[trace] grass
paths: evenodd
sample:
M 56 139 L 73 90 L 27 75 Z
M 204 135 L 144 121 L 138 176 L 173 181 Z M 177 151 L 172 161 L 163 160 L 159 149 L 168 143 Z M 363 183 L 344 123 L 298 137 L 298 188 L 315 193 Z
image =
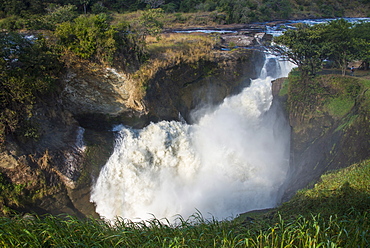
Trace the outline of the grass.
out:
M 101 221 L 90 219 L 82 221 L 71 217 L 67 219 L 51 216 L 43 218 L 34 217 L 7 219 L 1 219 L 0 230 L 0 244 L 4 247 L 16 247 L 20 246 L 35 247 L 367 247 L 369 243 L 369 235 L 368 231 L 369 223 L 367 213 L 353 213 L 349 216 L 339 217 L 334 215 L 328 219 L 324 218 L 319 215 L 309 217 L 299 216 L 294 219 L 286 220 L 280 217 L 278 221 L 272 225 L 262 224 L 262 229 L 258 229 L 245 225 L 237 225 L 229 221 L 222 222 L 208 221 L 199 218 L 197 224 L 190 221 L 184 221 L 177 225 L 162 224 L 159 220 L 154 219 L 146 223 L 120 222 L 113 226 Z
M 337 97 L 329 100 L 326 106 L 326 108 L 328 112 L 331 116 L 336 116 L 334 117 L 340 118 L 344 116 L 351 110 L 354 105 L 354 100 L 346 97 Z
M 169 223 L 166 219 L 160 220 L 154 218 L 146 222 L 132 222 L 128 220 L 119 219 L 112 223 L 94 219 L 79 219 L 69 216 L 36 216 L 30 215 L 22 216 L 18 215 L 11 218 L 0 218 L 0 246 L 5 247 L 18 247 L 22 246 L 31 247 L 368 247 L 370 243 L 370 220 L 369 216 L 370 196 L 370 159 L 350 167 L 323 175 L 321 181 L 316 184 L 314 188 L 301 190 L 294 198 L 277 209 L 244 214 L 233 220 L 217 221 L 213 219 L 207 221 L 199 212 L 185 220 L 180 215 L 175 223 Z
M 366 160 L 362 162 L 340 170 L 322 175 L 320 181 L 311 189 L 306 189 L 299 191 L 289 203 L 283 205 L 280 209 L 281 212 L 284 212 L 284 216 L 294 215 L 297 209 L 305 209 L 306 214 L 319 214 L 325 217 L 328 217 L 332 215 L 344 215 L 348 214 L 350 209 L 354 209 L 361 212 L 369 212 L 370 200 L 370 160 Z

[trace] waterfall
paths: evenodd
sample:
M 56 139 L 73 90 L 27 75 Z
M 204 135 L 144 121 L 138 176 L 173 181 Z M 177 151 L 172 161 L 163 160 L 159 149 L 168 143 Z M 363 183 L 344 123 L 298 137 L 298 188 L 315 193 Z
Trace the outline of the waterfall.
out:
M 101 171 L 91 192 L 91 201 L 96 204 L 96 211 L 103 217 L 110 220 L 120 217 L 135 220 L 145 220 L 155 217 L 172 219 L 177 215 L 187 218 L 198 210 L 205 216 L 209 215 L 219 220 L 235 216 L 246 211 L 274 207 L 280 200 L 282 188 L 288 172 L 289 154 L 289 126 L 276 108 L 272 108 L 271 81 L 275 78 L 286 76 L 293 66 L 288 63 L 267 55 L 265 64 L 258 79 L 252 80 L 250 87 L 244 89 L 240 94 L 226 98 L 218 107 L 195 112 L 197 123 L 190 125 L 184 122 L 166 121 L 151 124 L 140 130 L 121 125 L 115 128 L 117 135 L 114 152 Z

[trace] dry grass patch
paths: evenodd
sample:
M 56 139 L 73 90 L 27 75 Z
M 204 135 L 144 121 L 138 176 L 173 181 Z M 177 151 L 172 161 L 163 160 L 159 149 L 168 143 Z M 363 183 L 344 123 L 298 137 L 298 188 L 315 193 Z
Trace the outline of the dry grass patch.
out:
M 133 76 L 134 80 L 136 81 L 141 92 L 142 98 L 145 94 L 146 86 L 148 81 L 161 69 L 169 68 L 180 64 L 181 63 L 186 63 L 191 64 L 201 60 L 208 60 L 212 59 L 212 50 L 216 43 L 216 38 L 209 35 L 199 34 L 184 34 L 173 33 L 169 34 L 163 34 L 160 40 L 158 40 L 154 37 L 147 37 L 147 49 L 150 55 L 149 60 L 141 66 L 141 67 Z

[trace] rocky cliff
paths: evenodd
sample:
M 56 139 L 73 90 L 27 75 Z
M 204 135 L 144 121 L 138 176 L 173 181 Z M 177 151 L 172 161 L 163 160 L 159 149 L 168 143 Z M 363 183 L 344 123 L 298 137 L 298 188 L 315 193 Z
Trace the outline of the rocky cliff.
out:
M 285 200 L 290 198 L 297 190 L 315 183 L 323 173 L 345 167 L 370 157 L 370 127 L 369 123 L 370 109 L 370 99 L 368 81 L 348 76 L 344 77 L 337 75 L 324 75 L 308 80 L 299 80 L 294 72 L 289 78 L 289 89 L 287 105 L 290 124 L 292 128 L 291 139 L 291 170 L 290 181 L 285 196 Z
M 148 91 L 145 100 L 149 113 L 149 119 L 155 121 L 164 119 L 167 120 L 177 119 L 180 113 L 188 122 L 192 121 L 190 115 L 191 111 L 198 107 L 211 106 L 221 102 L 227 96 L 238 93 L 243 88 L 250 84 L 250 79 L 257 78 L 263 65 L 264 59 L 264 54 L 256 50 L 246 50 L 241 49 L 233 51 L 217 51 L 211 60 L 203 60 L 196 63 L 188 64 L 182 64 L 161 70 L 148 82 Z
M 216 51 L 207 59 L 191 63 L 183 63 L 158 70 L 147 84 L 146 95 L 138 96 L 135 82 L 129 74 L 94 64 L 76 61 L 66 69 L 64 75 L 61 79 L 58 92 L 38 105 L 30 121 L 39 127 L 38 139 L 30 139 L 13 136 L 7 138 L 6 145 L 0 157 L 0 169 L 1 175 L 0 186 L 4 185 L 9 195 L 0 199 L 0 209 L 4 213 L 9 213 L 10 209 L 43 213 L 49 212 L 54 214 L 65 213 L 81 216 L 94 215 L 94 207 L 89 201 L 89 193 L 91 184 L 110 155 L 113 148 L 113 135 L 111 131 L 112 125 L 120 123 L 141 128 L 150 122 L 165 119 L 178 119 L 180 113 L 188 120 L 190 111 L 201 104 L 214 104 L 223 100 L 226 96 L 236 93 L 243 87 L 249 84 L 249 78 L 257 77 L 264 60 L 263 54 L 254 50 L 241 49 L 232 51 Z

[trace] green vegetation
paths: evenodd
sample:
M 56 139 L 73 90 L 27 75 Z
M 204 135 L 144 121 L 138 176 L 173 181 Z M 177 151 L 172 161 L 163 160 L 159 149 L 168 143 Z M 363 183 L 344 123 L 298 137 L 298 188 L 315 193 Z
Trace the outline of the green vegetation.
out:
M 316 74 L 322 67 L 325 60 L 329 60 L 334 62 L 336 67 L 340 68 L 344 76 L 350 61 L 357 60 L 361 60 L 364 69 L 368 69 L 369 61 L 369 57 L 370 23 L 365 23 L 351 24 L 343 19 L 339 19 L 328 23 L 310 26 L 302 24 L 298 25 L 296 30 L 288 30 L 282 35 L 273 39 L 278 45 L 271 47 L 272 51 L 288 59 L 298 66 L 299 70 L 303 73 L 303 77 Z
M 0 33 L 0 86 L 1 90 L 0 95 L 0 146 L 4 142 L 6 133 L 17 133 L 21 136 L 30 136 L 37 139 L 36 124 L 29 121 L 33 114 L 32 110 L 35 103 L 40 100 L 46 95 L 51 94 L 55 88 L 55 81 L 58 76 L 61 67 L 56 55 L 52 53 L 47 46 L 43 37 L 28 38 L 17 33 Z
M 0 213 L 3 215 L 8 215 L 14 211 L 10 208 L 8 206 L 14 206 L 18 207 L 18 206 L 22 205 L 23 202 L 25 197 L 24 194 L 26 185 L 22 184 L 13 184 L 6 181 L 2 174 L 0 174 L 0 189 L 1 193 L 0 198 Z
M 113 56 L 117 48 L 116 45 L 115 35 L 118 31 L 112 26 L 110 26 L 107 20 L 108 16 L 104 14 L 99 14 L 101 15 L 80 16 L 71 22 L 65 22 L 59 25 L 56 29 L 55 34 L 59 41 L 61 48 L 67 49 L 83 59 L 95 59 L 103 63 L 112 62 L 113 60 Z
M 298 209 L 301 208 L 306 210 L 305 215 L 316 214 L 320 213 L 321 216 L 329 217 L 334 214 L 341 215 L 351 214 L 348 211 L 352 209 L 357 211 L 368 212 L 370 204 L 370 190 L 369 186 L 370 178 L 370 161 L 366 160 L 358 164 L 353 165 L 335 172 L 333 172 L 323 175 L 320 182 L 316 184 L 313 188 L 299 191 L 293 199 L 288 203 L 283 205 L 280 209 L 284 216 L 288 216 Z
M 37 139 L 39 134 L 33 118 L 35 105 L 44 101 L 58 90 L 57 78 L 69 61 L 80 61 L 105 65 L 113 65 L 127 72 L 138 82 L 138 96 L 143 97 L 147 88 L 146 82 L 160 69 L 184 63 L 196 66 L 198 61 L 208 59 L 217 37 L 194 35 L 159 35 L 163 27 L 174 25 L 195 25 L 235 23 L 246 23 L 294 17 L 313 16 L 337 17 L 350 13 L 367 13 L 370 1 L 337 1 L 275 0 L 248 1 L 202 0 L 171 1 L 139 0 L 84 0 L 78 1 L 0 0 L 0 28 L 4 30 L 0 34 L 0 146 L 4 144 L 6 136 Z M 289 202 L 277 209 L 261 213 L 249 213 L 234 220 L 218 221 L 205 219 L 198 213 L 186 220 L 179 217 L 176 224 L 154 219 L 147 222 L 135 223 L 125 220 L 118 220 L 114 224 L 94 219 L 81 220 L 68 216 L 16 216 L 0 218 L 0 244 L 4 247 L 28 246 L 33 247 L 198 247 L 366 247 L 370 245 L 369 203 L 370 195 L 369 160 L 342 170 L 325 175 L 314 188 L 302 190 Z M 336 120 L 343 119 L 337 130 L 347 128 L 360 117 L 368 117 L 370 102 L 369 80 L 361 80 L 354 77 L 322 76 L 311 77 L 321 69 L 323 61 L 327 59 L 335 61 L 335 65 L 345 72 L 348 61 L 360 58 L 365 69 L 370 66 L 370 23 L 351 24 L 340 20 L 313 27 L 302 25 L 276 39 L 279 44 L 287 46 L 290 50 L 278 48 L 280 53 L 286 56 L 298 65 L 299 69 L 292 72 L 282 88 L 289 94 L 288 101 L 291 110 L 297 112 L 301 110 L 310 115 L 322 115 L 326 113 Z M 0 175 L 0 209 L 3 215 L 13 215 L 11 208 L 19 209 L 57 189 L 47 188 L 46 182 L 36 182 L 38 186 L 27 184 L 17 184 Z M 45 35 L 28 36 L 24 34 L 11 32 L 15 30 L 42 31 Z M 35 171 L 37 180 L 44 180 L 41 171 Z M 351 113 L 355 106 L 357 113 Z
M 43 15 L 49 15 L 53 9 L 55 9 L 73 4 L 75 9 L 81 14 L 96 14 L 113 12 L 118 13 L 125 13 L 148 9 L 160 9 L 169 14 L 175 13 L 179 15 L 177 20 L 181 20 L 181 13 L 202 13 L 207 12 L 215 22 L 219 24 L 232 23 L 245 23 L 256 22 L 280 19 L 299 18 L 356 16 L 360 15 L 365 16 L 370 14 L 369 9 L 369 2 L 365 0 L 341 1 L 340 2 L 333 0 L 328 1 L 316 0 L 309 1 L 305 0 L 247 0 L 243 1 L 237 0 L 149 0 L 84 0 L 77 1 L 65 0 L 50 0 L 46 1 L 36 0 L 0 0 L 0 18 L 8 18 L 8 24 L 13 23 L 13 27 L 17 28 L 29 26 L 29 20 L 34 20 L 43 23 Z
M 0 244 L 4 247 L 15 247 L 19 246 L 42 247 L 55 246 L 62 247 L 368 247 L 370 243 L 370 220 L 369 216 L 370 192 L 370 160 L 322 176 L 322 180 L 312 189 L 301 190 L 293 199 L 277 209 L 255 213 L 247 213 L 233 220 L 218 221 L 204 219 L 200 213 L 195 214 L 186 220 L 178 216 L 177 223 L 170 223 L 165 220 L 152 219 L 146 222 L 134 222 L 120 219 L 113 223 L 105 222 L 101 220 L 91 219 L 80 220 L 69 216 L 18 216 L 0 219 Z
M 327 113 L 332 119 L 339 120 L 349 114 L 356 114 L 351 112 L 357 103 L 357 107 L 362 106 L 366 107 L 366 103 L 369 99 L 365 96 L 361 98 L 358 96 L 366 94 L 369 88 L 368 81 L 361 78 L 353 77 L 348 76 L 344 77 L 337 74 L 319 75 L 312 78 L 304 78 L 299 70 L 295 69 L 289 76 L 288 84 L 283 87 L 284 92 L 288 91 L 288 109 L 294 113 L 298 113 L 302 111 L 310 118 L 313 117 L 321 117 L 323 113 Z
M 26 183 L 12 182 L 5 175 L 0 173 L 0 216 L 11 216 L 23 210 L 28 206 L 34 205 L 42 198 L 47 195 L 57 194 L 60 190 L 60 185 L 53 185 L 55 186 L 47 185 L 46 182 L 45 175 L 38 169 L 34 169 L 33 174 L 33 178 Z M 0 225 L 1 227 L 1 220 Z

